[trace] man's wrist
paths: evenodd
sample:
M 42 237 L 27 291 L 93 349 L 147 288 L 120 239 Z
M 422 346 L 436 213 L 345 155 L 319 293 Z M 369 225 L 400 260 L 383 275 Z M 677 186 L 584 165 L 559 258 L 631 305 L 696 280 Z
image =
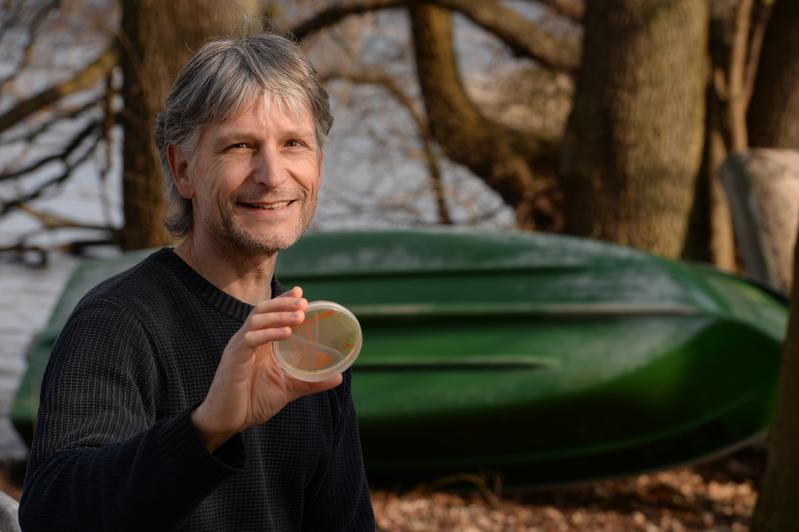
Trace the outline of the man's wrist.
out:
M 202 408 L 202 403 L 191 413 L 191 420 L 198 432 L 205 447 L 212 453 L 215 451 L 234 435 L 234 433 L 222 433 L 213 431 L 205 420 Z

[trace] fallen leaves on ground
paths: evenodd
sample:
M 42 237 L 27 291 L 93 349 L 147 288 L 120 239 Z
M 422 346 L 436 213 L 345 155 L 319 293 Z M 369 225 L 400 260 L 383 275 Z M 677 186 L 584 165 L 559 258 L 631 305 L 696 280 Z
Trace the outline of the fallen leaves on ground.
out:
M 486 494 L 487 482 L 464 483 L 444 489 L 422 485 L 405 492 L 394 489 L 372 489 L 372 497 L 379 531 L 524 531 L 547 532 L 577 531 L 598 532 L 638 531 L 649 532 L 689 532 L 694 531 L 743 532 L 747 531 L 756 500 L 755 486 L 763 470 L 765 458 L 763 449 L 751 448 L 706 464 L 572 486 L 519 490 L 506 489 L 504 495 L 495 488 Z

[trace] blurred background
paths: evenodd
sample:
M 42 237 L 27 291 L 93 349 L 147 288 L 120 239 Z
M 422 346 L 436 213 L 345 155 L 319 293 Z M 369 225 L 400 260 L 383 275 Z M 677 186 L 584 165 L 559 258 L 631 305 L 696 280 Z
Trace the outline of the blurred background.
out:
M 787 294 L 792 284 L 799 190 L 799 3 L 789 0 L 436 0 L 157 1 L 153 0 L 4 0 L 0 5 L 0 332 L 0 459 L 7 464 L 7 491 L 16 496 L 26 449 L 6 418 L 31 338 L 43 326 L 69 272 L 80 259 L 171 243 L 160 222 L 165 213 L 160 165 L 153 141 L 152 123 L 181 64 L 207 39 L 222 32 L 240 36 L 262 20 L 270 31 L 293 34 L 312 59 L 329 93 L 335 121 L 325 152 L 324 185 L 312 230 L 453 225 L 569 234 L 613 242 L 672 259 L 706 262 L 724 271 L 748 274 Z M 374 490 L 379 526 L 395 530 L 747 530 L 764 466 L 765 443 L 712 464 L 544 492 L 507 494 L 484 479 L 461 479 L 406 491 Z

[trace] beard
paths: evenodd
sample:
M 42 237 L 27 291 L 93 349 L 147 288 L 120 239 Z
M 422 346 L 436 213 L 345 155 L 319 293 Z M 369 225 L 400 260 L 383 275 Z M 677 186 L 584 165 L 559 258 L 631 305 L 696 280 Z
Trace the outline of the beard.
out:
M 273 227 L 264 226 L 262 230 L 256 232 L 248 229 L 244 224 L 237 222 L 235 214 L 236 203 L 227 203 L 218 207 L 219 218 L 209 224 L 210 233 L 220 246 L 232 253 L 249 257 L 258 257 L 272 255 L 293 245 L 308 228 L 315 212 L 317 199 L 306 194 L 297 200 L 300 211 L 298 219 L 282 221 Z

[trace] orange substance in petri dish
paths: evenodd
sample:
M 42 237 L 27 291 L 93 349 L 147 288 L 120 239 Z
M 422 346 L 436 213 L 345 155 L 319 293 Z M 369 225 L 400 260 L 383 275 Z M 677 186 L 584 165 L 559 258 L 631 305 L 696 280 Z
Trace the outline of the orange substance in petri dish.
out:
M 332 358 L 329 354 L 322 351 L 318 351 L 317 354 L 318 355 L 319 367 L 322 368 L 328 367 L 332 363 Z

